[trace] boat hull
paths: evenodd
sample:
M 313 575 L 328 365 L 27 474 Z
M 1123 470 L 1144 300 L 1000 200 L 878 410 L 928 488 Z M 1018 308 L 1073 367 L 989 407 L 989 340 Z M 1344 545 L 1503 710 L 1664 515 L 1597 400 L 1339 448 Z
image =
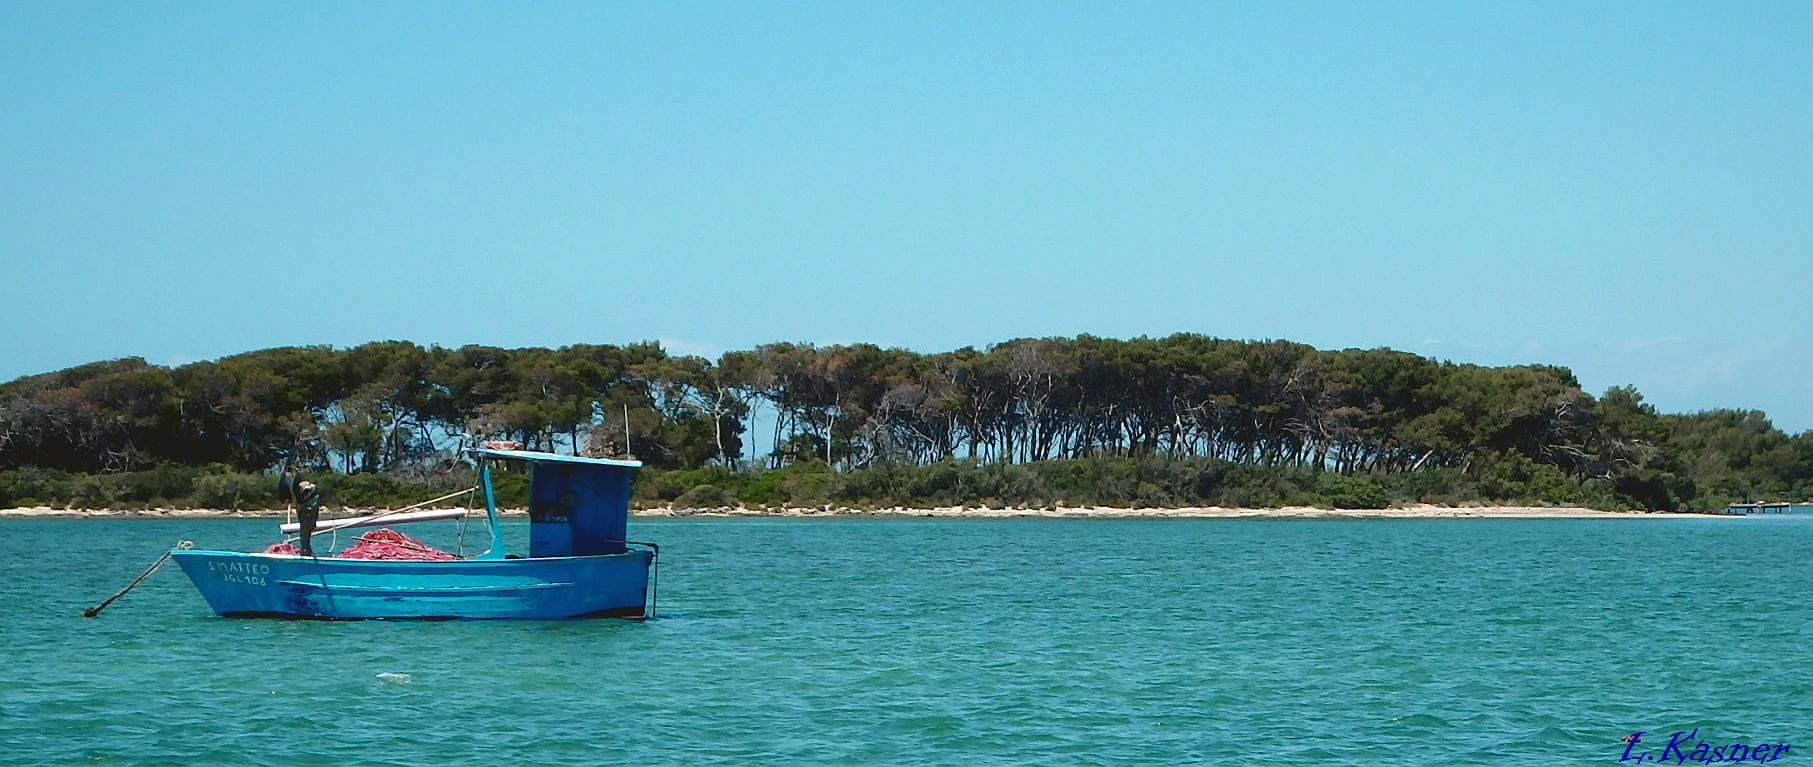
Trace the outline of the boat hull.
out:
M 215 613 L 226 616 L 331 619 L 405 618 L 546 619 L 644 616 L 653 553 L 642 549 L 607 555 L 486 560 L 424 561 L 357 560 L 213 551 L 176 551 L 171 554 Z

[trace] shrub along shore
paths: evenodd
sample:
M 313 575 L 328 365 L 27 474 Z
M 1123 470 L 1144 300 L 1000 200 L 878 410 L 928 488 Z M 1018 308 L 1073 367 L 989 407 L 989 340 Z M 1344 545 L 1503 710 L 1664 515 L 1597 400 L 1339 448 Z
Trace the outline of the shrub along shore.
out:
M 990 516 L 990 512 L 1117 515 L 1138 509 L 1157 516 L 1208 510 L 1316 509 L 1347 510 L 1508 508 L 1642 511 L 1608 487 L 1578 482 L 1544 465 L 1510 459 L 1468 471 L 1454 469 L 1398 474 L 1344 474 L 1288 466 L 1266 467 L 1199 457 L 1146 457 L 1069 459 L 1018 464 L 946 461 L 923 466 L 883 466 L 839 472 L 812 460 L 767 471 L 745 472 L 718 467 L 640 471 L 631 500 L 637 509 L 659 514 L 714 509 L 742 513 L 869 513 L 917 515 L 952 510 Z M 221 465 L 197 467 L 169 464 L 147 471 L 92 475 L 33 469 L 0 472 L 0 508 L 156 513 L 160 510 L 209 510 L 215 513 L 281 511 L 274 474 L 238 472 Z M 398 508 L 476 485 L 473 468 L 451 465 L 435 472 L 310 475 L 322 486 L 330 508 L 365 509 Z M 494 483 L 501 506 L 519 508 L 527 502 L 527 475 L 512 471 L 493 471 Z M 441 506 L 478 506 L 478 499 L 460 494 Z
M 1714 517 L 1736 519 L 1743 517 L 1671 512 L 1624 512 L 1568 507 L 1524 507 L 1502 506 L 1446 507 L 1421 505 L 1372 510 L 1289 507 L 1266 509 L 1199 507 L 1169 509 L 1093 507 L 1012 508 L 960 507 L 858 509 L 844 507 L 691 509 L 659 507 L 633 510 L 633 518 L 756 518 L 760 517 L 837 518 L 971 518 L 978 519 L 1041 518 L 1093 519 L 1100 518 L 1380 518 L 1641 518 Z M 238 511 L 209 509 L 94 510 L 39 507 L 0 509 L 0 518 L 115 518 L 138 519 L 177 518 L 255 518 L 286 519 L 283 510 Z M 369 510 L 326 510 L 323 520 L 367 514 Z M 504 517 L 527 517 L 524 508 L 499 510 Z M 470 509 L 471 513 L 482 517 L 483 509 Z

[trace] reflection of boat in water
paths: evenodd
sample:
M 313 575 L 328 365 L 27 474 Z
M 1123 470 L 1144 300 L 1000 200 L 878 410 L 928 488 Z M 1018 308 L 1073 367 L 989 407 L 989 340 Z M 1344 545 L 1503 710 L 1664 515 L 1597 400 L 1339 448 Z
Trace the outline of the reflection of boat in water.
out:
M 659 549 L 654 545 L 626 540 L 630 480 L 639 462 L 585 458 L 519 450 L 479 449 L 468 451 L 478 459 L 491 539 L 489 549 L 470 558 L 438 561 L 402 561 L 178 549 L 171 554 L 216 613 L 229 616 L 340 619 L 383 618 L 489 618 L 550 619 L 592 617 L 642 617 L 653 612 L 650 576 Z M 521 460 L 531 464 L 530 543 L 527 556 L 507 555 L 492 489 L 489 460 Z
M 1781 502 L 1753 502 L 1751 503 L 1732 503 L 1722 513 L 1734 515 L 1779 514 L 1797 514 L 1802 515 L 1813 514 L 1813 505 Z

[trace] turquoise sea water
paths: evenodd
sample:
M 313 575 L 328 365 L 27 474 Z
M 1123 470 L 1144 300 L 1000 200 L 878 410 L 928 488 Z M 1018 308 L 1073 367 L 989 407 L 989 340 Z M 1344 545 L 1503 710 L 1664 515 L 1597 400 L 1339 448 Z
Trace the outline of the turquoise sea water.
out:
M 662 544 L 659 619 L 558 622 L 317 622 L 215 618 L 173 565 L 92 620 L 76 614 L 116 591 L 179 538 L 206 548 L 257 549 L 274 537 L 271 520 L 0 520 L 0 648 L 0 764 L 789 765 L 1618 764 L 1625 733 L 1648 731 L 1638 750 L 1660 755 L 1672 732 L 1695 729 L 1709 743 L 1791 743 L 1784 765 L 1813 763 L 1813 516 L 1739 519 L 1522 520 L 1124 520 L 702 519 L 632 522 L 632 537 Z

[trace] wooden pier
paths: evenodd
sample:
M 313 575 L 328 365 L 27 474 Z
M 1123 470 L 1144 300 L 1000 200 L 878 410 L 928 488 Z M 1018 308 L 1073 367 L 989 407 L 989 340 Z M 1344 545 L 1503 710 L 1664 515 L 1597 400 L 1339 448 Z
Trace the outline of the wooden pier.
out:
M 1751 503 L 1732 503 L 1726 509 L 1724 513 L 1738 515 L 1765 514 L 1785 514 L 1794 513 L 1798 504 L 1782 502 L 1755 502 Z

